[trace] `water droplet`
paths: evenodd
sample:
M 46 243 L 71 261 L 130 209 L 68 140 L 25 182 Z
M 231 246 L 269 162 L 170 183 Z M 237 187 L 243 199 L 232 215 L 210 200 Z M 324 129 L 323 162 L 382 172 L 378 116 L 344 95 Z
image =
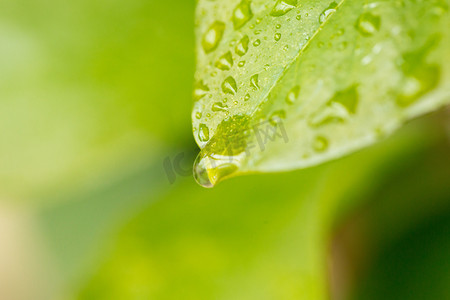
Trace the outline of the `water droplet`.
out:
M 201 112 L 197 112 L 196 114 L 196 118 L 199 119 L 201 119 L 202 115 L 202 113 Z
M 201 152 L 194 163 L 193 171 L 194 173 L 194 178 L 199 185 L 206 188 L 212 188 L 218 183 L 225 178 L 230 177 L 238 170 L 238 166 L 233 162 L 233 158 L 224 156 L 222 157 L 206 156 Z
M 297 20 L 301 20 L 301 15 L 297 15 L 296 18 Z
M 234 115 L 223 120 L 216 128 L 216 133 L 201 151 L 194 164 L 194 177 L 199 184 L 206 187 L 212 187 L 225 178 L 231 177 L 235 175 L 246 156 L 247 142 L 249 137 L 248 130 L 250 117 L 243 115 Z
M 356 84 L 344 90 L 336 92 L 334 96 L 322 107 L 316 112 L 312 115 L 309 121 L 309 125 L 313 127 L 318 127 L 332 123 L 342 123 L 346 121 L 352 115 L 356 114 L 359 101 L 359 97 Z
M 275 5 L 273 9 L 270 14 L 271 16 L 275 16 L 276 17 L 284 15 L 293 9 L 297 4 L 297 0 L 278 0 Z
M 233 60 L 231 52 L 227 52 L 227 53 L 220 57 L 218 61 L 216 63 L 216 67 L 224 71 L 226 70 L 230 70 L 232 68 L 233 64 Z
M 283 121 L 281 120 L 286 118 L 286 111 L 284 110 L 279 110 L 272 113 L 269 119 L 269 122 L 274 126 L 282 122 Z
M 281 24 L 277 24 L 276 27 L 276 29 L 280 29 L 281 28 Z
M 259 35 L 261 32 L 261 30 L 255 30 L 254 34 L 255 32 L 255 35 Z
M 319 23 L 321 24 L 325 22 L 329 16 L 335 12 L 336 10 L 337 4 L 336 2 L 332 2 L 329 7 L 323 11 L 319 17 Z
M 294 104 L 297 100 L 299 96 L 300 90 L 300 86 L 296 86 L 290 90 L 286 97 L 286 102 L 289 104 Z
M 226 78 L 222 85 L 222 91 L 227 94 L 235 95 L 237 91 L 237 85 L 235 80 L 233 77 L 229 76 L 230 77 Z
M 281 33 L 276 33 L 274 37 L 275 40 L 278 41 L 281 39 Z
M 217 112 L 226 112 L 228 108 L 227 106 L 220 102 L 215 102 L 217 103 L 214 103 L 212 107 L 212 111 Z
M 209 140 L 209 128 L 203 123 L 199 125 L 199 128 L 198 137 L 201 142 L 205 142 Z
M 342 51 L 346 49 L 348 44 L 348 43 L 344 41 L 345 42 L 343 42 L 338 45 L 338 50 Z
M 319 136 L 317 137 L 316 137 L 313 143 L 313 149 L 317 152 L 323 152 L 327 150 L 329 146 L 329 142 L 328 141 L 325 137 Z
M 262 42 L 258 39 L 253 42 L 253 46 L 258 47 L 261 43 Z
M 249 38 L 247 35 L 243 37 L 236 46 L 235 51 L 239 56 L 243 56 L 247 53 L 248 49 L 249 42 Z
M 283 48 L 284 51 L 287 51 L 289 49 L 289 45 L 285 45 Z
M 258 90 L 260 88 L 259 85 L 259 76 L 260 75 L 257 74 L 253 75 L 250 79 L 250 83 L 251 87 L 255 90 Z
M 246 94 L 244 98 L 244 101 L 248 101 L 250 98 L 250 94 Z
M 397 104 L 402 107 L 406 107 L 412 105 L 422 97 L 437 87 L 439 83 L 441 75 L 441 68 L 437 65 L 427 63 L 426 57 L 433 47 L 438 43 L 440 38 L 434 35 L 423 47 L 415 51 L 404 54 L 401 69 L 404 75 L 404 80 L 397 98 Z
M 245 25 L 248 21 L 252 19 L 253 15 L 251 8 L 251 1 L 247 0 L 242 0 L 238 6 L 234 10 L 232 19 L 234 26 L 235 29 L 238 29 Z
M 379 31 L 381 24 L 381 18 L 372 14 L 368 12 L 366 12 L 359 17 L 355 26 L 358 31 L 364 36 L 370 36 Z
M 194 101 L 197 101 L 204 97 L 210 90 L 204 83 L 202 80 L 195 85 L 193 95 Z
M 216 49 L 222 39 L 225 28 L 225 24 L 223 22 L 217 21 L 216 20 L 209 28 L 206 32 L 203 37 L 202 44 L 203 48 L 206 53 L 209 53 Z
M 240 61 L 238 64 L 239 67 L 241 67 L 245 66 L 245 61 Z

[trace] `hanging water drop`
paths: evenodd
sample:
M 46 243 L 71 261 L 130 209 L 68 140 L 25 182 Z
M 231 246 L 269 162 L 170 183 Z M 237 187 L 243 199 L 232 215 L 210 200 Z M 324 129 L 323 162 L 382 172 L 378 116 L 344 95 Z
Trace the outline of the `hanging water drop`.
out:
M 212 188 L 219 182 L 225 178 L 230 177 L 238 170 L 238 166 L 232 161 L 232 158 L 222 157 L 206 156 L 201 152 L 194 163 L 193 171 L 196 182 L 203 187 L 208 188 Z

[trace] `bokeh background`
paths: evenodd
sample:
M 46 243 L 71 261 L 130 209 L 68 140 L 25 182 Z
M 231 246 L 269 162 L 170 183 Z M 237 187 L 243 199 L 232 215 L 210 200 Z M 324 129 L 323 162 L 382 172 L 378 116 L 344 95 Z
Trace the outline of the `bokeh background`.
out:
M 228 180 L 210 191 L 199 187 L 189 175 L 166 166 L 182 156 L 182 169 L 188 171 L 198 150 L 192 138 L 190 115 L 194 65 L 194 0 L 157 1 L 153 0 L 80 0 L 71 2 L 50 0 L 5 0 L 0 2 L 0 300 L 80 299 L 329 299 L 450 299 L 450 110 L 445 109 L 416 120 L 375 146 L 344 158 L 310 169 L 278 174 L 255 175 Z

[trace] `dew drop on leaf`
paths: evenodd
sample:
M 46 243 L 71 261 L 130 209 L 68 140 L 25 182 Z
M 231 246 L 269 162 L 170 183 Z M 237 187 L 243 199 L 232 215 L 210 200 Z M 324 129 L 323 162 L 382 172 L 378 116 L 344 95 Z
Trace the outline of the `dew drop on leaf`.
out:
M 213 112 L 223 112 L 227 111 L 228 107 L 222 103 L 221 102 L 217 102 L 213 104 L 212 109 Z
M 251 8 L 251 1 L 249 0 L 242 0 L 238 6 L 234 10 L 232 19 L 234 26 L 235 29 L 238 29 L 245 25 L 248 21 L 252 19 L 253 15 Z
M 269 122 L 274 126 L 275 126 L 282 121 L 281 120 L 286 118 L 286 111 L 284 110 L 279 110 L 272 113 L 269 119 Z
M 249 37 L 247 35 L 243 37 L 236 46 L 235 50 L 236 54 L 237 54 L 242 57 L 243 56 L 248 52 L 249 41 Z
M 336 92 L 335 94 L 326 104 L 313 114 L 311 116 L 309 121 L 309 125 L 315 128 L 334 123 L 344 123 L 352 115 L 356 114 L 357 109 L 359 101 L 359 98 L 356 85 L 354 85 L 345 90 Z
M 210 90 L 204 83 L 203 81 L 199 81 L 195 86 L 194 88 L 193 95 L 194 101 L 197 101 L 204 97 Z
M 319 23 L 322 24 L 326 21 L 328 17 L 336 11 L 337 4 L 336 2 L 332 2 L 329 7 L 322 12 L 319 17 Z
M 296 6 L 298 1 L 296 0 L 278 0 L 275 5 L 270 14 L 271 16 L 275 16 L 276 17 L 285 15 L 287 13 L 292 10 Z
M 381 23 L 381 18 L 378 16 L 376 16 L 369 12 L 365 12 L 367 13 L 364 13 L 359 17 L 355 26 L 358 31 L 364 36 L 370 36 L 379 31 Z
M 230 76 L 226 78 L 222 85 L 222 91 L 227 94 L 235 95 L 237 91 L 237 85 L 235 79 L 232 77 Z
M 329 142 L 328 141 L 325 137 L 321 136 L 317 136 L 319 137 L 316 137 L 313 143 L 313 149 L 317 152 L 323 152 L 327 150 L 329 146 Z
M 220 57 L 218 61 L 216 63 L 216 67 L 223 71 L 232 69 L 233 64 L 233 60 L 231 52 L 227 52 L 227 53 Z
M 406 107 L 414 103 L 421 97 L 437 87 L 440 80 L 441 72 L 439 66 L 432 64 L 426 64 L 426 57 L 427 55 L 438 43 L 439 38 L 435 37 L 429 40 L 424 46 L 417 50 L 403 55 L 403 62 L 401 66 L 402 71 L 405 77 L 404 82 L 396 101 L 399 106 Z
M 300 90 L 300 86 L 294 86 L 289 92 L 286 97 L 286 102 L 289 104 L 294 104 L 299 96 Z
M 209 53 L 216 49 L 222 39 L 225 28 L 225 24 L 223 22 L 217 21 L 216 20 L 209 28 L 205 33 L 203 37 L 202 44 L 203 48 L 206 53 Z
M 209 140 L 209 128 L 203 123 L 199 125 L 199 129 L 198 136 L 200 141 L 205 142 Z
M 250 79 L 250 83 L 251 87 L 255 90 L 258 90 L 260 88 L 259 83 L 259 76 L 260 75 L 257 74 L 253 75 Z

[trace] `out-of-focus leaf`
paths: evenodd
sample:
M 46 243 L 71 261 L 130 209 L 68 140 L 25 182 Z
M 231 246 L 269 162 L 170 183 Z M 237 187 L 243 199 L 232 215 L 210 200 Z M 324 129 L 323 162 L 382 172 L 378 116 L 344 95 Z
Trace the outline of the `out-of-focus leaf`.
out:
M 155 203 L 137 217 L 127 226 L 116 240 L 113 252 L 105 258 L 105 262 L 80 295 L 80 299 L 257 299 L 282 299 L 311 300 L 329 299 L 327 272 L 328 245 L 331 229 L 338 218 L 360 201 L 364 201 L 385 179 L 385 175 L 392 167 L 399 168 L 410 165 L 412 160 L 435 143 L 436 134 L 427 134 L 436 127 L 412 126 L 401 134 L 379 145 L 344 159 L 306 170 L 283 174 L 269 174 L 229 181 L 212 190 L 206 191 L 189 180 L 180 185 L 161 201 Z
M 224 178 L 247 172 L 269 172 L 307 167 L 345 154 L 373 143 L 383 135 L 389 134 L 409 119 L 435 109 L 450 102 L 450 22 L 448 0 L 419 1 L 415 0 L 392 1 L 328 0 L 313 1 L 281 0 L 244 0 L 214 1 L 200 0 L 197 9 L 197 58 L 196 87 L 194 92 L 195 104 L 192 117 L 194 135 L 202 150 L 197 162 L 196 175 L 201 185 L 210 186 Z M 280 138 L 269 140 L 270 128 L 281 131 Z M 266 131 L 264 141 L 260 136 L 262 131 Z
M 43 198 L 77 188 L 89 190 L 94 186 L 118 180 L 125 174 L 133 173 L 142 165 L 155 158 L 163 148 L 183 147 L 190 138 L 189 118 L 194 52 L 193 15 L 195 1 L 158 1 L 136 0 L 127 1 L 83 0 L 68 3 L 38 0 L 19 0 L 15 1 L 1 1 L 0 7 L 0 198 L 13 200 L 39 197 Z

